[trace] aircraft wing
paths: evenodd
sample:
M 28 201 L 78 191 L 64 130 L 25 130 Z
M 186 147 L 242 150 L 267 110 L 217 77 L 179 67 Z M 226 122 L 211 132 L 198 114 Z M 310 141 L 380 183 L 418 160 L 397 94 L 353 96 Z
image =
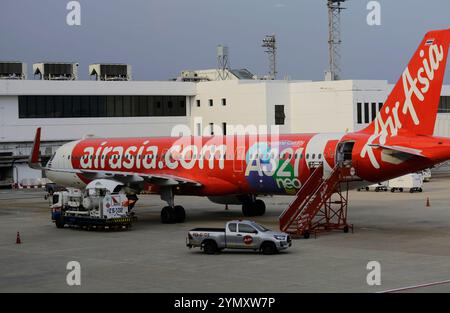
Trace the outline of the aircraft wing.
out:
M 369 146 L 389 150 L 400 153 L 412 156 L 416 156 L 425 158 L 427 157 L 422 154 L 422 150 L 400 146 L 395 145 L 389 146 L 391 145 L 370 144 Z
M 69 169 L 47 168 L 43 169 L 58 172 L 63 172 L 79 174 L 83 175 L 90 179 L 110 179 L 126 183 L 140 182 L 144 181 L 161 186 L 173 186 L 185 184 L 194 185 L 192 186 L 198 187 L 202 186 L 202 184 L 194 180 L 180 176 L 175 175 L 158 173 L 159 174 L 149 174 L 133 172 L 117 171 L 92 170 L 84 169 Z

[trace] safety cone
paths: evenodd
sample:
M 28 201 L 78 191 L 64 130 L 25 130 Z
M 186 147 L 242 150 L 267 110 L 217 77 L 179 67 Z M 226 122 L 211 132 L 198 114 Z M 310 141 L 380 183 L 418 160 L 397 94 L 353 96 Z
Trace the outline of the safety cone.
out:
M 430 203 L 429 197 L 427 197 L 426 206 L 426 207 L 430 207 L 431 206 Z
M 17 232 L 16 240 L 16 244 L 21 244 L 21 240 L 19 232 Z

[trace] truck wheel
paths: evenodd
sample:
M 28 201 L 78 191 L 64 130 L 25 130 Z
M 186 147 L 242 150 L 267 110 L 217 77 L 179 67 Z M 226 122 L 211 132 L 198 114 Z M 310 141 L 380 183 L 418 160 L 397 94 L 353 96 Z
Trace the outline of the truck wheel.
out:
M 218 250 L 216 242 L 212 240 L 206 240 L 203 244 L 203 249 L 205 254 L 215 254 L 217 251 Z
M 182 206 L 177 205 L 177 206 L 174 207 L 174 218 L 176 223 L 180 223 L 184 222 L 186 217 L 185 210 Z
M 277 251 L 275 244 L 272 242 L 264 242 L 261 246 L 261 252 L 266 255 L 268 255 L 275 254 Z
M 173 207 L 167 206 L 161 210 L 161 222 L 165 224 L 168 224 L 175 223 L 175 216 Z
M 263 216 L 265 214 L 266 210 L 266 207 L 265 202 L 259 199 L 254 202 L 254 207 L 256 212 L 255 212 L 257 216 Z
M 55 220 L 55 224 L 57 228 L 62 229 L 60 228 L 64 228 L 65 222 L 64 224 L 64 219 L 62 216 L 60 217 L 59 218 Z
M 343 231 L 344 233 L 348 233 L 349 232 L 349 228 L 346 224 L 346 226 L 344 226 Z
M 393 188 L 391 188 L 391 192 L 394 193 L 395 191 L 395 189 Z
M 310 238 L 310 234 L 307 230 L 306 233 L 305 231 L 303 235 L 304 239 L 309 239 Z
M 399 188 L 399 191 L 402 192 L 403 192 L 403 188 Z

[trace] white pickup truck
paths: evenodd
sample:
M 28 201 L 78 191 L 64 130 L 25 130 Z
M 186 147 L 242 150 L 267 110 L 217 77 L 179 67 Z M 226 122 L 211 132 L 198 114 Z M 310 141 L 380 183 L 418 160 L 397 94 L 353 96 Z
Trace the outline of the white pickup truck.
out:
M 260 251 L 264 254 L 275 254 L 281 250 L 286 249 L 292 245 L 291 239 L 289 235 L 285 233 L 272 231 L 252 221 L 244 220 L 234 220 L 227 223 L 225 228 L 196 228 L 189 231 L 186 241 L 186 245 L 190 248 L 195 247 L 200 247 L 207 254 L 214 254 L 226 248 L 231 249 L 247 249 L 256 251 Z

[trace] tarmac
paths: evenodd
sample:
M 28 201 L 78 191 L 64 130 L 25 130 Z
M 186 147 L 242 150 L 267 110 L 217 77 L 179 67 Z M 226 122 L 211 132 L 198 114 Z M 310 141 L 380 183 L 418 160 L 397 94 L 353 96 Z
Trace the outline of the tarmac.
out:
M 450 176 L 441 175 L 424 184 L 422 193 L 397 192 L 349 191 L 349 222 L 354 225 L 354 233 L 333 232 L 320 234 L 315 238 L 294 240 L 291 248 L 278 254 L 269 256 L 247 251 L 225 251 L 216 255 L 205 255 L 198 249 L 188 249 L 185 244 L 187 231 L 195 227 L 222 227 L 228 220 L 242 218 L 240 206 L 230 206 L 227 211 L 223 205 L 214 204 L 204 197 L 176 197 L 175 202 L 186 207 L 187 219 L 183 224 L 161 224 L 159 214 L 164 204 L 158 196 L 142 195 L 134 210 L 138 219 L 129 231 L 90 231 L 71 228 L 57 229 L 51 221 L 49 207 L 42 190 L 0 190 L 0 292 L 236 292 L 450 292 Z M 278 216 L 293 198 L 288 196 L 262 197 L 268 207 L 266 215 L 252 219 L 270 228 L 278 230 Z M 78 261 L 81 268 L 81 286 L 68 286 L 66 279 L 71 270 L 66 268 L 69 261 Z M 373 276 L 372 268 L 367 269 L 369 261 L 376 261 L 380 266 L 379 276 Z M 381 278 L 375 285 L 368 285 L 368 276 Z M 21 244 L 16 244 L 16 232 L 20 232 Z M 426 206 L 427 196 L 431 206 Z

